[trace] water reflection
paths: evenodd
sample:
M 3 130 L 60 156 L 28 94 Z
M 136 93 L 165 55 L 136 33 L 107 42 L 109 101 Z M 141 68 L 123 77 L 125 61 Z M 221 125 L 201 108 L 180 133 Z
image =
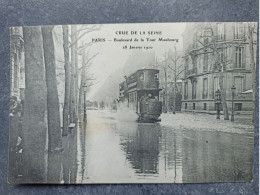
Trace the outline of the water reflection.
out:
M 161 131 L 159 123 L 154 125 L 148 124 L 139 124 L 135 123 L 137 124 L 131 125 L 133 128 L 124 129 L 120 131 L 121 139 L 121 143 L 126 153 L 126 158 L 131 162 L 132 166 L 136 173 L 154 174 L 158 174 L 159 148 L 159 139 L 161 136 Z
M 189 183 L 192 182 L 229 182 L 250 181 L 252 178 L 253 147 L 253 138 L 248 137 L 243 135 L 226 133 L 214 132 L 195 132 L 185 131 L 183 134 L 183 153 L 182 151 L 183 159 L 183 182 Z
M 135 121 L 121 120 L 117 118 L 102 114 L 92 115 L 92 122 L 87 125 L 86 142 L 86 160 L 85 164 L 86 170 L 83 182 L 87 182 L 87 179 L 98 182 L 154 182 L 188 183 L 207 182 L 230 182 L 249 181 L 252 179 L 253 145 L 253 135 L 231 133 L 199 131 L 195 131 L 192 129 L 182 129 L 165 126 L 161 124 L 137 123 Z

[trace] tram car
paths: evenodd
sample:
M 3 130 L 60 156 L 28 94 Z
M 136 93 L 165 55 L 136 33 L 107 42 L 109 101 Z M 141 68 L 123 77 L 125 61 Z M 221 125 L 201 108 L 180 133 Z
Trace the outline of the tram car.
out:
M 137 122 L 157 122 L 161 120 L 159 118 L 162 112 L 162 103 L 159 99 L 159 91 L 162 89 L 159 89 L 159 70 L 155 69 L 140 69 L 135 72 L 129 76 L 125 76 L 125 81 L 119 84 L 119 108 L 122 103 L 137 113 L 138 117 Z

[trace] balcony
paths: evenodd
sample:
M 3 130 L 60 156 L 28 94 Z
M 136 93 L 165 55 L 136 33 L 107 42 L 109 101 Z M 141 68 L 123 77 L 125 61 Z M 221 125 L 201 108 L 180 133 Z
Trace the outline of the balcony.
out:
M 226 36 L 222 34 L 218 35 L 216 37 L 217 42 L 218 41 L 225 41 L 226 40 Z
M 185 73 L 185 77 L 188 78 L 196 75 L 197 73 L 197 68 L 192 68 L 194 69 L 187 70 Z
M 245 40 L 245 38 L 246 38 L 244 33 L 234 33 L 234 40 Z

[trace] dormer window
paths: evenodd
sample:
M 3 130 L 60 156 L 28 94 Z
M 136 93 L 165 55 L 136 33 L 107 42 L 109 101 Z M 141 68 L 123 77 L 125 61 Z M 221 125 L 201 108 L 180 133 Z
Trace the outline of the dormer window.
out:
M 218 41 L 225 40 L 225 32 L 224 23 L 217 23 L 217 39 Z
M 234 39 L 237 39 L 235 40 L 240 39 L 244 39 L 245 37 L 245 31 L 244 24 L 242 23 L 235 23 L 234 26 Z

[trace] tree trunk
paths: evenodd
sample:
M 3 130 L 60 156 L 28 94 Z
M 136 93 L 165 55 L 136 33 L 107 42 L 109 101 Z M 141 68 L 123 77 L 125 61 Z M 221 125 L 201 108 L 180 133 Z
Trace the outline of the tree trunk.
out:
M 177 56 L 176 46 L 175 48 L 175 52 L 174 67 L 174 82 L 173 97 L 173 109 L 172 111 L 174 115 L 176 112 L 176 94 L 177 82 L 176 84 L 177 80 L 177 72 L 176 74 L 177 68 L 177 61 L 176 54 Z
M 49 153 L 48 160 L 48 170 L 47 179 L 48 183 L 56 183 L 61 181 L 60 175 L 61 171 L 61 159 L 62 161 L 61 155 L 62 149 L 61 128 L 60 115 L 59 102 L 57 85 L 56 70 L 55 55 L 55 51 L 53 37 L 53 26 L 46 26 L 42 28 L 43 45 L 44 51 L 44 56 L 46 76 L 47 92 L 47 99 L 48 121 L 48 155 Z
M 249 44 L 250 58 L 250 62 L 252 73 L 252 89 L 253 91 L 252 96 L 253 108 L 252 123 L 256 122 L 255 121 L 255 98 L 256 82 L 256 66 L 254 54 L 253 37 L 253 28 L 250 23 L 249 25 L 248 23 L 248 31 L 249 37 L 248 35 L 249 40 Z
M 68 34 L 68 28 L 67 24 L 62 26 L 63 30 L 63 46 L 64 52 L 65 66 L 64 64 L 65 72 L 65 90 L 64 99 L 63 118 L 63 131 L 62 135 L 65 136 L 69 135 L 68 134 L 68 128 L 70 121 L 69 122 L 70 108 L 70 72 L 69 57 L 69 53 Z
M 219 83 L 221 95 L 222 107 L 223 108 L 224 120 L 229 120 L 229 116 L 227 104 L 226 99 L 226 91 L 223 86 L 223 74 L 222 70 L 219 70 L 219 74 L 218 72 L 219 78 Z
M 177 89 L 176 81 L 177 83 L 176 74 L 175 72 L 175 79 L 174 80 L 175 84 L 174 82 L 173 96 L 173 111 L 172 109 L 173 114 L 176 114 L 176 87 Z
M 79 93 L 78 109 L 79 114 L 83 113 L 82 112 L 82 106 L 83 90 L 83 85 L 85 85 L 85 77 L 86 71 L 85 73 L 86 69 L 86 61 L 85 54 L 85 50 L 83 47 L 82 52 L 82 66 L 81 79 Z
M 167 113 L 168 109 L 168 90 L 167 87 L 168 89 L 167 84 L 167 72 L 166 68 L 164 68 L 165 80 L 165 104 L 164 113 Z
M 65 72 L 65 90 L 64 99 L 63 118 L 63 131 L 62 135 L 67 137 L 62 138 L 64 139 L 64 143 L 63 166 L 63 177 L 64 183 L 69 183 L 69 152 L 70 152 L 68 148 L 69 147 L 68 142 L 68 128 L 70 121 L 69 122 L 70 108 L 70 80 L 71 74 L 70 75 L 69 55 L 69 51 L 68 32 L 68 28 L 67 24 L 62 26 L 63 30 L 63 46 L 64 52 L 65 66 L 64 64 Z
M 46 80 L 44 60 L 43 51 L 43 45 L 41 27 L 24 27 L 23 30 L 24 39 L 25 57 L 25 85 L 24 116 L 23 124 L 24 142 L 24 165 L 25 173 L 23 182 L 28 183 L 45 183 L 47 180 L 47 159 L 48 155 L 47 151 L 48 145 L 48 134 L 47 111 L 47 93 Z
M 75 42 L 75 116 L 74 120 L 77 121 L 78 117 L 78 98 L 79 94 L 78 81 L 78 41 Z M 74 36 L 76 41 L 78 38 L 77 33 L 77 26 L 75 25 L 72 27 L 75 28 L 75 34 Z
M 70 122 L 76 123 L 75 118 L 75 45 L 74 43 L 71 47 L 71 69 L 70 92 Z M 75 40 L 75 29 L 72 25 L 71 27 L 71 42 L 73 43 Z
M 214 36 L 213 37 L 213 52 L 214 64 L 216 65 L 218 72 L 219 84 L 221 96 L 222 108 L 223 108 L 224 120 L 229 120 L 229 114 L 226 99 L 226 89 L 224 89 L 223 76 L 223 66 L 220 62 L 219 57 L 217 52 L 217 48 Z

